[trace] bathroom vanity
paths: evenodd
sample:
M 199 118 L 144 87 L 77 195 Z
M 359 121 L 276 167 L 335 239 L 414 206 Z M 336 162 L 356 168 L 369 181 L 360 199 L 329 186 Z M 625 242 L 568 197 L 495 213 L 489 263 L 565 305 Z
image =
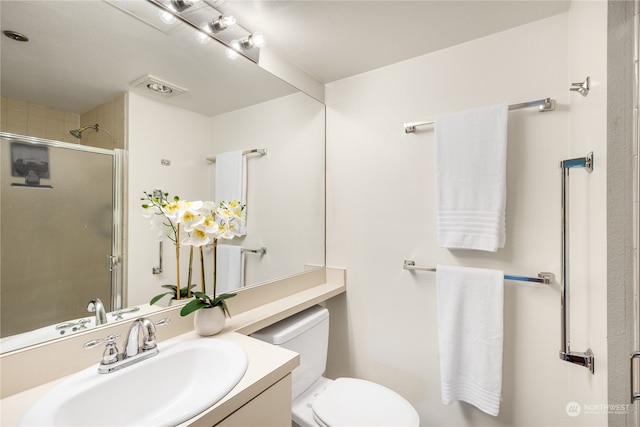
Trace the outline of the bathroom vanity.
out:
M 193 316 L 180 317 L 178 308 L 170 308 L 149 316 L 154 323 L 164 318 L 171 319 L 167 325 L 158 328 L 157 335 L 159 342 L 172 338 L 177 340 L 204 339 L 227 340 L 240 346 L 247 354 L 249 363 L 245 374 L 232 390 L 211 407 L 179 425 L 184 426 L 208 426 L 287 425 L 291 418 L 291 371 L 299 365 L 299 354 L 247 337 L 252 333 L 302 310 L 345 292 L 345 275 L 343 270 L 323 268 L 261 286 L 244 290 L 228 302 L 232 317 L 228 319 L 224 331 L 214 337 L 198 337 L 193 330 Z M 48 391 L 74 373 L 95 365 L 96 369 L 101 356 L 101 349 L 85 351 L 82 346 L 86 341 L 103 338 L 109 334 L 126 334 L 130 321 L 71 336 L 65 339 L 5 354 L 0 357 L 2 395 L 0 425 L 18 425 L 25 412 Z

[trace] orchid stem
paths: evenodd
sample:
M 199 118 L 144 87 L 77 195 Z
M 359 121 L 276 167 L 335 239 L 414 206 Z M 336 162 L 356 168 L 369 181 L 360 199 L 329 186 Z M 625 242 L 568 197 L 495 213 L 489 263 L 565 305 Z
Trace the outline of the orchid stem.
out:
M 188 275 L 187 294 L 187 298 L 190 298 L 191 296 L 192 273 L 193 255 L 193 246 L 190 246 L 189 264 Z
M 200 257 L 201 277 L 201 292 L 206 294 L 205 278 L 204 259 L 202 246 L 199 247 Z
M 216 296 L 217 275 L 216 263 L 217 251 L 217 239 L 214 239 L 213 244 L 213 298 L 217 297 Z
M 176 300 L 181 300 L 180 273 L 180 243 L 179 245 L 180 237 L 180 224 L 178 224 L 176 231 L 176 242 L 174 243 L 176 248 L 176 287 L 177 285 L 176 294 Z

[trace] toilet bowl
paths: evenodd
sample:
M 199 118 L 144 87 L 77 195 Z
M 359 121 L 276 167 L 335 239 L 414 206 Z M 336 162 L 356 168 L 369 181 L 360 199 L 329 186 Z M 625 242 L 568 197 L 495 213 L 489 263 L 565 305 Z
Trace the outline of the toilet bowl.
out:
M 293 371 L 292 390 L 292 416 L 294 423 L 302 427 L 369 426 L 419 426 L 419 417 L 412 405 L 396 392 L 379 384 L 361 379 L 349 378 L 328 379 L 322 376 L 326 367 L 326 360 L 328 343 L 329 313 L 325 307 L 314 306 L 252 334 L 254 338 L 300 353 L 300 366 Z

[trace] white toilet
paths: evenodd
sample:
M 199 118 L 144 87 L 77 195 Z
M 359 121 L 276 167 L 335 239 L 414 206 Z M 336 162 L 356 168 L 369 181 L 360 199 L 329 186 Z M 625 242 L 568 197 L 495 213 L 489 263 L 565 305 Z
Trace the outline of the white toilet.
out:
M 292 417 L 294 422 L 302 427 L 369 426 L 419 426 L 419 417 L 415 409 L 405 399 L 395 392 L 379 384 L 354 378 L 340 378 L 333 380 L 322 377 L 326 367 L 329 326 L 329 311 L 321 306 L 314 306 L 252 334 L 254 338 L 287 348 L 300 354 L 300 366 L 293 371 L 292 399 Z

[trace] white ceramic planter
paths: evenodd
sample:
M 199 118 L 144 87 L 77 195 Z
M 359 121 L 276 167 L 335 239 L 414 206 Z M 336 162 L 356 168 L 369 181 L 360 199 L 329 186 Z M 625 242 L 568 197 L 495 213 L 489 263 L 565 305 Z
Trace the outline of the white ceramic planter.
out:
M 196 333 L 202 336 L 208 336 L 218 334 L 224 327 L 226 318 L 222 307 L 219 306 L 211 308 L 203 308 L 194 312 L 194 328 Z

